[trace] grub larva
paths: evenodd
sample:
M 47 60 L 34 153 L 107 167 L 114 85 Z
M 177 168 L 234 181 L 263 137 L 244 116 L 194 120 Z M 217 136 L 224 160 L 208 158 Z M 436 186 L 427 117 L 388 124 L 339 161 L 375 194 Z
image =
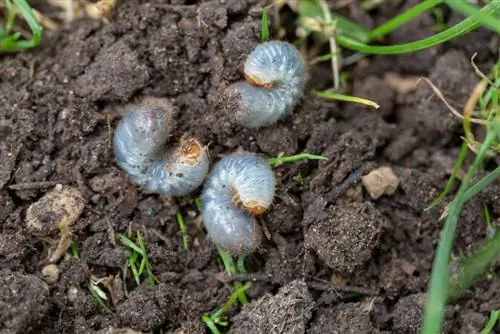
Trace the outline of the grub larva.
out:
M 209 166 L 208 151 L 195 138 L 183 137 L 177 147 L 173 148 L 167 146 L 166 144 L 175 125 L 172 106 L 166 99 L 152 98 L 146 98 L 141 104 L 129 106 L 126 111 L 115 132 L 114 139 L 114 152 L 118 165 L 127 172 L 132 181 L 145 187 L 148 191 L 173 196 L 183 196 L 193 191 L 202 184 L 208 172 Z
M 274 174 L 267 162 L 254 154 L 245 152 L 237 152 L 223 158 L 213 169 L 207 179 L 201 196 L 202 210 L 205 228 L 215 244 L 225 249 L 234 255 L 245 255 L 255 250 L 259 246 L 261 233 L 255 217 L 264 213 L 270 206 L 273 200 L 275 192 L 275 179 Z
M 305 65 L 302 56 L 294 46 L 286 42 L 280 41 L 271 41 L 257 45 L 247 58 L 244 67 L 245 80 L 231 85 L 227 88 L 225 96 L 228 102 L 229 111 L 240 125 L 249 128 L 256 128 L 271 125 L 290 115 L 303 92 L 306 79 Z

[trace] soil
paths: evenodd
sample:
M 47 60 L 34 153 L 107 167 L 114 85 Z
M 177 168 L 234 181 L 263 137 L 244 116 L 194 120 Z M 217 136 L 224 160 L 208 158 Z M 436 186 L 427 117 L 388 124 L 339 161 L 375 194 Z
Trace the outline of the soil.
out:
M 46 32 L 42 45 L 33 50 L 0 57 L 0 333 L 206 333 L 200 316 L 218 310 L 231 294 L 232 286 L 219 278 L 224 269 L 215 248 L 202 228 L 201 218 L 191 197 L 168 198 L 148 193 L 133 185 L 115 163 L 111 146 L 113 131 L 125 105 L 146 96 L 167 97 L 176 107 L 178 125 L 172 140 L 189 133 L 208 145 L 213 162 L 240 148 L 269 157 L 283 153 L 287 155 L 304 152 L 327 155 L 328 161 L 303 161 L 276 167 L 279 188 L 275 204 L 262 221 L 269 237 L 259 252 L 247 258 L 250 305 L 232 308 L 228 315 L 231 333 L 290 333 L 418 333 L 434 251 L 442 225 L 439 219 L 442 209 L 423 211 L 445 185 L 460 149 L 461 124 L 422 81 L 413 89 L 402 90 L 385 80 L 389 74 L 405 78 L 428 76 L 457 109 L 463 105 L 479 79 L 468 60 L 476 51 L 478 67 L 487 70 L 497 58 L 498 37 L 483 29 L 448 44 L 410 55 L 367 57 L 349 69 L 353 75 L 351 94 L 374 99 L 383 107 L 376 112 L 355 104 L 341 104 L 315 98 L 310 90 L 332 87 L 329 62 L 314 64 L 305 96 L 290 118 L 268 128 L 253 130 L 238 128 L 220 105 L 221 91 L 230 84 L 242 78 L 242 65 L 245 57 L 259 41 L 261 9 L 267 4 L 256 0 L 168 1 L 127 0 L 119 4 L 110 23 L 81 18 L 55 32 Z M 26 223 L 27 209 L 60 184 L 77 190 L 85 203 L 83 210 L 70 229 L 81 258 L 68 254 L 57 263 L 59 280 L 47 284 L 42 273 L 57 230 L 46 237 L 32 234 Z M 479 333 L 491 310 L 500 309 L 500 281 L 491 275 L 446 309 L 446 331 L 456 333 Z M 458 229 L 454 254 L 469 254 L 485 240 L 484 205 L 490 207 L 494 219 L 500 215 L 500 184 L 496 184 L 466 205 Z M 138 287 L 124 270 L 128 252 L 115 235 L 141 232 L 148 248 L 150 264 L 159 284 L 151 285 L 146 280 Z M 400 181 L 398 191 L 373 201 L 359 183 L 361 177 L 379 166 L 391 166 Z M 432 34 L 435 21 L 431 14 L 410 22 L 383 42 L 400 43 Z M 403 9 L 390 2 L 368 15 L 358 12 L 356 2 L 342 10 L 370 27 L 385 21 Z M 107 309 L 96 303 L 88 288 L 91 278 L 101 279 L 100 287 L 107 292 Z M 186 221 L 190 249 L 185 250 L 175 217 L 179 209 Z M 445 12 L 450 23 L 460 18 Z

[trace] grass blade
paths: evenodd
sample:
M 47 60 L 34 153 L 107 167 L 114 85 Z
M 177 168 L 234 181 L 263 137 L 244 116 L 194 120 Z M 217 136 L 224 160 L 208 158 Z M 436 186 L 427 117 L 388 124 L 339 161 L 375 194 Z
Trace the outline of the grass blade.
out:
M 464 141 L 461 148 L 458 159 L 454 167 L 449 179 L 445 188 L 436 199 L 432 202 L 430 206 L 425 209 L 425 211 L 430 210 L 440 204 L 449 192 L 455 182 L 456 177 L 464 161 L 468 151 L 468 144 Z
M 482 25 L 489 28 L 495 32 L 500 33 L 500 20 L 496 19 L 493 15 L 485 15 L 475 6 L 470 4 L 465 1 L 445 0 L 445 2 L 448 6 L 454 10 L 462 13 L 469 17 L 473 17 Z
M 435 7 L 444 1 L 442 0 L 427 0 L 419 3 L 413 7 L 407 10 L 403 13 L 374 29 L 368 33 L 369 39 L 372 40 L 378 39 L 386 35 L 421 14 Z
M 315 91 L 312 93 L 316 96 L 329 99 L 331 100 L 335 100 L 349 102 L 358 103 L 369 106 L 379 109 L 380 107 L 376 102 L 366 99 L 358 97 L 345 95 L 329 91 Z
M 143 256 L 141 248 L 138 246 L 132 241 L 125 236 L 121 234 L 119 234 L 117 235 L 121 243 L 125 246 L 133 250 Z
M 388 55 L 393 54 L 399 54 L 413 52 L 425 49 L 445 42 L 465 34 L 475 29 L 480 26 L 480 24 L 474 15 L 447 29 L 430 37 L 417 41 L 408 43 L 389 46 L 374 46 L 365 44 L 346 36 L 337 36 L 337 43 L 341 46 L 352 50 L 369 54 L 384 54 Z M 478 11 L 478 15 L 485 16 L 491 15 L 500 9 L 500 1 L 492 1 Z
M 312 160 L 328 160 L 328 158 L 324 156 L 307 153 L 301 153 L 291 156 L 279 156 L 272 158 L 268 159 L 268 162 L 271 167 L 274 168 L 282 164 L 287 163 L 292 163 L 301 160 L 309 159 Z
M 484 328 L 481 332 L 481 334 L 488 334 L 492 332 L 500 316 L 500 310 L 494 310 L 496 311 L 491 311 L 489 320 L 488 321 L 488 322 Z
M 260 40 L 262 41 L 266 41 L 268 40 L 270 35 L 269 31 L 268 22 L 268 9 L 266 6 L 263 10 L 261 22 L 261 29 Z
M 491 264 L 498 256 L 500 252 L 500 230 L 497 230 L 491 240 L 490 240 L 471 256 L 463 260 L 458 272 L 450 277 L 450 285 L 448 298 L 452 300 L 461 296 L 465 290 L 469 289 L 472 285 L 486 274 Z
M 178 223 L 179 228 L 181 232 L 182 238 L 183 248 L 187 250 L 189 249 L 189 242 L 186 227 L 183 216 L 182 215 L 180 211 L 179 210 L 176 214 L 176 219 Z
M 458 191 L 455 199 L 450 207 L 448 215 L 444 224 L 433 265 L 426 306 L 422 334 L 435 334 L 441 331 L 444 315 L 444 309 L 448 296 L 448 266 L 456 228 L 459 216 L 462 208 L 466 201 L 463 195 L 467 189 L 472 178 L 481 164 L 490 146 L 497 137 L 500 132 L 500 123 L 494 123 L 488 130 L 486 137 L 479 150 L 475 160 L 469 169 L 462 182 Z

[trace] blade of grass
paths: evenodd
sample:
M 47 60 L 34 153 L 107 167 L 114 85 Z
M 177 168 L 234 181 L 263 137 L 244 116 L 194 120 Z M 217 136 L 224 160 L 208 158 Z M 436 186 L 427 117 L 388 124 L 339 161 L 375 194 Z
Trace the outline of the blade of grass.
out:
M 7 21 L 5 27 L 4 34 L 7 35 L 12 31 L 13 26 L 16 16 L 16 9 L 13 5 L 11 0 L 4 0 L 4 4 L 7 14 Z
M 107 306 L 103 299 L 101 298 L 100 293 L 100 288 L 99 288 L 93 284 L 89 284 L 88 288 L 93 298 L 97 301 L 100 306 L 104 308 L 106 312 L 111 313 L 113 312 L 107 307 Z
M 133 262 L 129 261 L 129 266 L 131 269 L 134 279 L 136 282 L 137 286 L 140 286 L 140 276 L 139 276 L 137 268 L 135 262 Z
M 263 10 L 261 22 L 261 29 L 260 40 L 262 41 L 266 41 L 268 40 L 270 35 L 269 31 L 268 22 L 268 9 L 266 6 Z
M 337 41 L 339 45 L 348 49 L 369 54 L 384 54 L 388 55 L 393 54 L 399 54 L 413 52 L 425 49 L 445 42 L 465 34 L 481 26 L 475 17 L 469 17 L 457 24 L 441 32 L 427 38 L 417 41 L 408 43 L 389 46 L 374 46 L 365 44 L 351 38 L 341 35 L 337 36 Z M 493 1 L 484 6 L 480 11 L 480 15 L 490 15 L 500 9 L 500 1 Z
M 206 315 L 208 314 L 202 316 L 202 321 L 210 330 L 214 334 L 221 334 L 216 325 L 217 324 L 224 326 L 228 326 L 228 322 L 221 319 L 222 315 L 227 312 L 230 308 L 236 301 L 239 297 L 238 296 L 242 294 L 244 295 L 246 290 L 252 285 L 250 283 L 246 283 L 245 285 L 235 290 L 223 306 L 223 307 L 218 310 L 211 315 Z
M 3 30 L 4 37 L 0 41 L 0 52 L 13 52 L 28 48 L 36 47 L 40 42 L 43 28 L 38 22 L 34 14 L 32 9 L 26 0 L 10 0 L 6 2 L 7 6 L 8 15 L 7 22 L 7 26 L 5 30 Z M 11 31 L 15 14 L 17 10 L 21 14 L 28 24 L 32 32 L 32 40 L 18 40 L 21 36 L 19 32 L 13 34 L 9 36 L 5 36 Z
M 76 244 L 73 242 L 72 244 L 71 242 L 70 249 L 71 253 L 73 257 L 73 258 L 78 259 L 80 259 L 80 256 L 79 251 Z
M 152 285 L 158 283 L 157 277 L 153 275 L 149 261 L 149 259 L 147 249 L 144 240 L 139 232 L 137 232 L 137 242 L 142 251 L 141 269 L 139 274 L 141 275 L 144 270 L 145 269 L 147 273 L 149 283 Z
M 454 10 L 462 13 L 469 17 L 474 16 L 478 22 L 480 22 L 482 26 L 485 26 L 498 33 L 500 33 L 500 20 L 499 20 L 493 16 L 487 15 L 483 15 L 480 9 L 475 6 L 470 4 L 465 1 L 449 0 L 445 0 L 445 2 L 448 6 Z
M 369 40 L 375 40 L 380 38 L 386 35 L 406 23 L 425 12 L 428 11 L 443 2 L 443 0 L 427 0 L 421 2 L 399 15 L 387 22 L 372 30 L 368 34 Z
M 487 273 L 489 268 L 492 263 L 498 256 L 500 252 L 500 230 L 497 230 L 491 240 L 490 240 L 471 256 L 466 258 L 463 260 L 458 272 L 450 277 L 450 285 L 448 299 L 453 300 L 459 297 L 476 282 L 483 277 Z
M 200 211 L 200 214 L 202 210 L 201 209 L 201 201 L 199 197 L 195 197 L 197 198 L 194 198 L 194 202 L 195 206 L 199 213 Z
M 486 225 L 486 235 L 490 237 L 494 234 L 495 230 L 495 228 L 492 223 L 491 216 L 491 215 L 487 206 L 488 205 L 483 205 L 484 207 L 484 213 Z
M 358 103 L 369 106 L 379 109 L 380 107 L 376 102 L 366 99 L 358 97 L 345 95 L 329 91 L 315 91 L 312 93 L 316 96 L 329 99 L 334 100 L 349 102 Z
M 241 294 L 245 295 L 245 291 L 251 286 L 251 283 L 247 282 L 246 284 L 239 288 L 235 290 L 226 303 L 225 303 L 221 309 L 220 309 L 214 314 L 215 318 L 219 318 L 222 314 L 227 312 L 236 301 L 239 297 Z
M 479 181 L 472 186 L 464 192 L 463 197 L 465 201 L 467 201 L 476 195 L 482 190 L 490 184 L 500 177 L 500 166 L 499 166 L 489 173 Z
M 238 272 L 234 262 L 232 256 L 223 249 L 224 248 L 217 247 L 217 249 L 223 262 L 227 274 L 232 275 L 238 274 Z M 240 294 L 238 298 L 241 304 L 244 305 L 248 303 L 247 297 L 246 297 L 245 293 Z M 234 284 L 236 291 L 237 291 L 243 286 L 241 282 L 239 281 L 235 281 Z
M 176 219 L 178 223 L 181 232 L 182 238 L 183 248 L 187 250 L 189 249 L 189 242 L 186 227 L 183 216 L 182 215 L 180 211 L 179 210 L 176 214 Z
M 141 248 L 138 246 L 132 241 L 124 235 L 120 234 L 117 234 L 118 238 L 123 245 L 133 250 L 143 256 Z
M 468 151 L 468 146 L 465 140 L 462 144 L 458 159 L 453 169 L 449 179 L 445 188 L 436 199 L 432 202 L 430 206 L 425 209 L 425 211 L 428 211 L 440 204 L 449 192 L 455 182 L 456 177 L 464 161 Z
M 301 160 L 309 159 L 312 160 L 328 160 L 328 158 L 320 155 L 318 155 L 307 153 L 299 153 L 299 154 L 291 156 L 279 156 L 272 158 L 268 159 L 268 162 L 271 167 L 274 168 L 282 164 L 287 163 L 292 163 Z
M 208 328 L 211 332 L 213 334 L 221 334 L 217 327 L 211 318 L 210 315 L 203 315 L 202 317 L 202 321 Z
M 500 316 L 500 310 L 494 310 L 496 311 L 491 311 L 489 320 L 488 321 L 488 322 L 481 332 L 481 334 L 488 334 L 492 332 Z
M 425 311 L 422 334 L 429 334 L 439 333 L 442 327 L 444 315 L 444 309 L 448 295 L 448 265 L 451 253 L 456 227 L 461 210 L 465 202 L 463 195 L 468 188 L 472 178 L 481 164 L 490 146 L 497 137 L 500 132 L 500 123 L 494 123 L 488 130 L 486 137 L 479 150 L 477 156 L 464 178 L 460 186 L 455 199 L 451 206 L 442 231 L 435 258 L 433 265 Z

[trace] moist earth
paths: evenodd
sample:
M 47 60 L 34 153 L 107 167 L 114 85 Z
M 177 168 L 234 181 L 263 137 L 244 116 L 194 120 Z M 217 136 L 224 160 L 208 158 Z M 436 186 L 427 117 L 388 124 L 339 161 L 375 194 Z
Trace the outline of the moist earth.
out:
M 461 146 L 461 121 L 452 115 L 424 81 L 403 90 L 403 83 L 420 76 L 428 77 L 459 110 L 479 80 L 469 59 L 477 51 L 476 64 L 486 72 L 497 58 L 498 37 L 483 29 L 446 44 L 410 55 L 367 57 L 352 67 L 352 95 L 373 99 L 382 106 L 379 110 L 318 99 L 310 90 L 332 87 L 329 62 L 312 65 L 307 90 L 292 117 L 266 129 L 248 130 L 235 125 L 227 108 L 221 107 L 221 93 L 229 84 L 242 79 L 242 67 L 245 57 L 259 41 L 261 12 L 267 3 L 255 0 L 165 1 L 128 0 L 119 3 L 110 22 L 80 18 L 54 32 L 46 31 L 41 45 L 35 49 L 0 57 L 0 333 L 206 333 L 201 316 L 218 310 L 231 295 L 232 287 L 220 275 L 224 270 L 216 249 L 205 233 L 193 197 L 167 199 L 134 186 L 115 163 L 111 147 L 113 132 L 125 106 L 147 96 L 168 98 L 176 108 L 178 126 L 172 137 L 173 142 L 188 133 L 208 145 L 213 162 L 240 148 L 268 157 L 306 152 L 328 156 L 328 161 L 305 160 L 275 167 L 278 181 L 277 198 L 270 212 L 261 221 L 268 233 L 261 250 L 246 259 L 249 305 L 230 309 L 229 331 L 239 333 L 305 333 L 418 333 L 434 251 L 442 225 L 439 218 L 444 207 L 423 211 L 445 186 Z M 59 231 L 49 224 L 50 235 L 39 236 L 27 222 L 27 210 L 59 185 L 75 188 L 84 204 L 71 228 L 71 237 L 79 251 L 78 257 L 69 253 L 56 263 L 57 270 L 50 280 L 42 273 Z M 457 333 L 480 332 L 491 310 L 500 309 L 499 281 L 491 275 L 447 308 L 445 331 Z M 500 184 L 495 184 L 465 206 L 458 229 L 454 254 L 470 254 L 485 240 L 484 206 L 490 207 L 495 219 L 499 214 Z M 118 234 L 134 235 L 140 231 L 148 248 L 150 265 L 159 284 L 151 285 L 146 280 L 138 286 L 125 269 L 129 251 L 117 239 Z M 361 177 L 382 166 L 390 166 L 399 180 L 397 192 L 373 200 L 361 185 Z M 403 43 L 434 34 L 435 17 L 426 13 L 389 36 L 387 43 Z M 371 28 L 405 9 L 388 2 L 367 16 L 355 1 L 342 12 Z M 90 294 L 89 284 L 96 281 L 108 295 L 105 309 Z M 184 250 L 175 213 L 184 215 L 190 247 Z M 44 225 L 61 219 L 61 215 L 41 215 Z M 444 15 L 450 24 L 459 21 L 459 15 Z M 284 23 L 294 19 L 292 12 L 284 10 Z M 55 9 L 42 6 L 37 9 L 51 14 Z

